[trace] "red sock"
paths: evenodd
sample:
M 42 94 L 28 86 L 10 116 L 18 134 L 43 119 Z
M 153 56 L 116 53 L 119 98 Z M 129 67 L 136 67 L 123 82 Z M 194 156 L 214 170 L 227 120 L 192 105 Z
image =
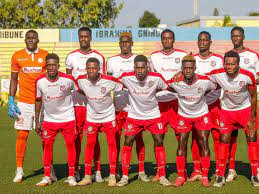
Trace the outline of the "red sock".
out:
M 85 175 L 90 175 L 91 177 L 92 173 L 92 164 L 95 148 L 97 134 L 87 135 L 87 140 L 85 152 Z
M 250 162 L 251 166 L 251 170 L 252 176 L 256 176 L 257 175 L 258 161 L 256 154 L 257 150 L 256 151 L 257 147 L 256 142 L 248 142 L 248 155 Z
M 110 175 L 114 175 L 116 170 L 117 153 L 116 147 L 115 134 L 112 132 L 107 132 L 106 134 L 106 138 L 108 145 L 108 151 L 109 159 L 110 171 Z
M 131 157 L 132 155 L 132 147 L 130 146 L 125 146 L 124 144 L 122 151 L 122 169 L 123 175 L 129 176 L 128 175 L 130 164 Z
M 200 158 L 199 149 L 196 139 L 195 133 L 193 133 L 192 136 L 192 144 L 191 148 L 192 152 L 192 156 L 194 167 L 194 169 L 192 170 L 199 172 L 201 171 L 201 167 Z
M 220 142 L 219 147 L 218 153 L 219 161 L 219 176 L 224 176 L 225 174 L 227 159 L 229 151 L 229 148 L 230 144 L 228 143 L 224 143 Z
M 166 175 L 165 172 L 166 158 L 166 154 L 164 146 L 156 146 L 155 149 L 155 154 L 157 165 L 159 177 L 165 176 Z
M 76 157 L 76 161 L 75 170 L 78 171 L 79 169 L 79 163 L 81 151 L 82 136 L 82 133 L 78 134 L 77 135 L 77 136 L 75 140 Z
M 213 129 L 212 132 L 212 136 L 214 143 L 214 151 L 215 155 L 216 169 L 216 175 L 218 175 L 219 169 L 218 154 L 219 144 L 220 134 L 218 130 L 217 129 Z
M 176 156 L 176 163 L 178 175 L 178 177 L 185 177 L 186 160 L 186 157 L 184 156 Z
M 74 139 L 74 135 L 73 137 L 72 135 L 68 133 L 62 132 L 62 134 L 64 137 L 66 145 L 67 154 L 67 158 L 69 170 L 69 176 L 74 176 L 76 160 L 76 151 Z
M 135 138 L 136 144 L 136 151 L 138 159 L 139 171 L 140 172 L 144 172 L 144 168 L 145 154 L 145 148 L 143 140 L 142 132 L 138 134 L 137 134 Z
M 210 156 L 205 156 L 207 157 L 201 157 L 201 161 L 202 171 L 202 177 L 208 177 L 208 173 L 210 168 Z
M 259 140 L 257 136 L 257 152 L 256 156 L 257 154 L 258 167 L 259 169 Z
M 43 160 L 44 170 L 44 176 L 48 176 L 48 177 L 50 176 L 51 168 L 51 164 L 53 152 L 53 148 L 54 140 L 54 139 L 47 141 L 44 142 Z
M 116 161 L 117 165 L 116 168 L 116 172 L 119 173 L 119 165 L 118 167 L 119 163 L 120 149 L 120 143 L 122 131 L 122 129 L 117 129 L 115 136 L 116 145 L 117 153 L 117 163 Z
M 237 147 L 237 137 L 235 136 L 231 138 L 230 148 L 229 155 L 229 169 L 235 169 L 235 158 Z
M 98 139 L 98 135 L 96 141 L 96 142 L 94 150 L 94 159 L 95 171 L 101 171 L 100 158 L 100 151 L 101 153 L 100 148 L 100 144 Z

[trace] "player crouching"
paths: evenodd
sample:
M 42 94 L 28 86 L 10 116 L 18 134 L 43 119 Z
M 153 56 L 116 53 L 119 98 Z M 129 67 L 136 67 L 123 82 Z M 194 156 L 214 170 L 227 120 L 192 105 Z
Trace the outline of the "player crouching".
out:
M 43 152 L 44 175 L 43 180 L 36 184 L 36 186 L 46 186 L 52 183 L 52 179 L 50 177 L 52 156 L 54 140 L 60 131 L 64 138 L 66 144 L 68 164 L 69 171 L 68 182 L 69 186 L 76 186 L 77 184 L 74 177 L 75 167 L 75 160 L 76 154 L 74 141 L 75 141 L 76 126 L 74 109 L 72 99 L 71 90 L 77 90 L 78 88 L 75 81 L 73 77 L 58 71 L 59 67 L 59 57 L 53 53 L 46 56 L 46 65 L 47 73 L 39 77 L 36 83 L 36 93 L 35 114 L 36 126 L 35 130 L 42 137 L 44 153 Z M 42 105 L 44 106 L 44 118 L 41 129 L 39 121 L 40 114 Z

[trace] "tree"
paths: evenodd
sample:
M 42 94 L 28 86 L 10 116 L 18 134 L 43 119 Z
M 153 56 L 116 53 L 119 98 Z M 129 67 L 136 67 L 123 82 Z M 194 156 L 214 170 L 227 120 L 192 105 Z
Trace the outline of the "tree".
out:
M 42 8 L 40 5 L 41 0 L 0 0 L 0 27 L 5 29 L 16 28 L 33 28 L 42 27 L 41 25 L 44 19 L 43 15 L 42 14 Z
M 230 27 L 235 25 L 233 24 L 230 16 L 229 15 L 225 15 L 224 18 L 223 22 L 222 27 Z
M 213 12 L 213 16 L 219 16 L 219 12 L 217 8 L 214 8 Z
M 250 11 L 249 16 L 259 16 L 259 12 L 251 12 Z
M 116 5 L 115 0 L 43 0 L 0 0 L 0 27 L 3 28 L 73 28 L 82 26 L 86 25 L 86 26 L 98 28 L 101 27 L 108 27 L 113 25 L 115 19 L 122 8 L 123 4 Z
M 146 10 L 143 15 L 139 20 L 139 27 L 157 27 L 160 23 L 160 19 L 157 18 L 154 13 L 152 13 Z

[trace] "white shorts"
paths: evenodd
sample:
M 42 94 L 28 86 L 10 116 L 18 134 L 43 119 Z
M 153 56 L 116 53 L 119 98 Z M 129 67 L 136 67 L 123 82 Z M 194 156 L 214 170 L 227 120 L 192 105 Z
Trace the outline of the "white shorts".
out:
M 18 101 L 17 105 L 19 108 L 21 112 L 20 116 L 19 114 L 19 119 L 15 120 L 14 128 L 18 130 L 32 130 L 35 126 L 35 118 L 34 120 L 35 112 L 35 106 L 34 104 L 30 104 L 19 102 Z

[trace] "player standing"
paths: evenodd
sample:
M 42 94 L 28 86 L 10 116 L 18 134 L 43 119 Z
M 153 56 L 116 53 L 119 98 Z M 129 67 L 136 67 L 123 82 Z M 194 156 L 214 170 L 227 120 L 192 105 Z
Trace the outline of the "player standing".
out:
M 165 177 L 166 152 L 163 143 L 163 139 L 162 135 L 164 132 L 163 127 L 161 121 L 161 115 L 159 109 L 158 103 L 155 95 L 158 90 L 164 90 L 168 88 L 168 86 L 163 78 L 160 74 L 151 72 L 148 71 L 148 62 L 147 58 L 143 55 L 137 55 L 134 60 L 134 72 L 124 73 L 120 78 L 121 81 L 128 90 L 129 92 L 129 103 L 128 116 L 126 120 L 125 127 L 125 138 L 124 145 L 122 151 L 122 166 L 123 176 L 116 186 L 124 186 L 128 184 L 128 174 L 132 152 L 132 146 L 134 142 L 135 136 L 139 133 L 144 130 L 149 130 L 151 133 L 154 141 L 155 147 L 155 155 L 158 168 L 160 184 L 164 186 L 170 186 L 171 184 Z
M 81 75 L 86 74 L 86 70 L 85 66 L 86 62 L 89 58 L 93 57 L 97 58 L 100 62 L 101 66 L 100 67 L 100 72 L 105 73 L 105 60 L 103 56 L 98 51 L 91 49 L 92 32 L 90 28 L 86 27 L 81 27 L 78 31 L 78 36 L 79 40 L 80 48 L 69 53 L 67 57 L 65 62 L 66 66 L 66 73 L 72 75 L 76 79 Z M 78 132 L 77 137 L 75 141 L 76 149 L 76 166 L 75 177 L 78 182 L 80 180 L 79 167 L 79 162 L 81 150 L 81 145 L 83 134 L 83 128 L 85 124 L 86 114 L 86 101 L 85 96 L 76 91 L 73 94 L 73 98 L 75 109 L 76 121 L 76 125 Z M 95 178 L 96 182 L 104 182 L 101 176 L 100 161 L 100 147 L 98 139 L 96 144 L 94 157 L 95 165 Z
M 259 81 L 258 76 L 257 77 L 259 70 L 259 54 L 254 51 L 244 46 L 245 32 L 243 28 L 241 27 L 233 27 L 231 31 L 231 38 L 233 46 L 232 50 L 237 52 L 239 54 L 240 58 L 240 67 L 249 71 L 253 73 L 256 78 L 256 82 L 258 85 Z M 230 182 L 234 180 L 237 176 L 237 174 L 235 170 L 235 158 L 237 147 L 237 142 L 238 130 L 234 130 L 232 133 L 231 143 L 230 145 L 229 166 L 229 171 L 226 180 L 226 182 Z M 259 170 L 258 168 L 258 172 L 259 174 Z
M 208 74 L 212 81 L 218 84 L 222 88 L 223 92 L 223 96 L 221 102 L 220 118 L 219 125 L 220 125 L 219 129 L 221 134 L 220 137 L 220 141 L 218 153 L 219 165 L 219 173 L 214 186 L 218 187 L 222 187 L 225 183 L 225 173 L 231 139 L 231 133 L 237 126 L 242 128 L 245 132 L 248 145 L 248 156 L 250 161 L 251 167 L 251 172 L 252 176 L 251 179 L 253 186 L 259 186 L 259 183 L 257 175 L 257 171 L 258 163 L 256 153 L 256 143 L 257 139 L 256 132 L 256 111 L 257 107 L 256 88 L 256 83 L 254 75 L 250 72 L 239 67 L 240 58 L 237 52 L 233 51 L 230 51 L 225 54 L 224 59 L 224 68 L 217 70 L 215 70 Z
M 128 72 L 132 72 L 134 69 L 134 59 L 136 55 L 132 53 L 133 40 L 132 39 L 132 34 L 128 32 L 122 32 L 120 36 L 119 44 L 121 52 L 120 54 L 109 58 L 107 61 L 107 74 L 111 75 L 117 78 L 122 75 L 122 73 Z M 120 143 L 122 128 L 125 122 L 127 117 L 128 107 L 127 108 L 128 102 L 128 90 L 123 90 L 115 94 L 115 101 L 116 117 L 118 129 L 116 133 L 117 158 L 117 163 L 118 163 L 120 151 Z M 136 150 L 138 158 L 139 166 L 139 179 L 145 182 L 149 182 L 150 181 L 145 173 L 144 167 L 145 155 L 145 149 L 143 140 L 142 133 L 140 133 L 135 137 L 136 145 Z
M 100 61 L 96 58 L 89 58 L 86 63 L 86 68 L 87 74 L 78 77 L 78 83 L 81 90 L 85 93 L 87 101 L 86 133 L 87 138 L 87 142 L 85 152 L 85 176 L 82 180 L 78 185 L 87 185 L 92 184 L 91 176 L 92 166 L 92 161 L 94 153 L 94 149 L 99 131 L 105 133 L 108 145 L 108 151 L 110 166 L 110 176 L 108 182 L 108 186 L 116 186 L 116 180 L 115 176 L 117 155 L 115 135 L 117 128 L 116 123 L 115 110 L 113 100 L 111 94 L 112 91 L 119 91 L 123 89 L 123 85 L 115 78 L 111 76 L 107 76 L 100 73 Z
M 69 173 L 68 180 L 69 186 L 76 186 L 77 183 L 74 177 L 75 167 L 75 159 L 76 155 L 75 144 L 76 125 L 74 109 L 72 98 L 72 90 L 79 90 L 74 79 L 71 75 L 67 75 L 63 73 L 58 71 L 59 67 L 59 58 L 56 54 L 52 53 L 46 56 L 46 63 L 47 73 L 43 75 L 38 78 L 36 84 L 36 91 L 35 114 L 36 126 L 35 130 L 42 138 L 43 143 L 44 147 L 43 159 L 44 169 L 44 178 L 35 186 L 46 186 L 52 183 L 50 176 L 52 156 L 53 154 L 53 148 L 54 140 L 60 131 L 63 136 L 66 144 Z M 40 124 L 40 118 L 39 120 L 42 104 L 44 108 L 43 114 L 44 118 L 42 124 L 42 130 Z
M 15 120 L 14 128 L 17 129 L 16 148 L 16 165 L 17 169 L 15 179 L 14 177 L 13 182 L 21 182 L 24 174 L 23 169 L 24 155 L 25 155 L 27 140 L 29 133 L 33 128 L 35 108 L 35 85 L 37 77 L 44 73 L 46 69 L 45 57 L 47 56 L 48 52 L 39 48 L 38 47 L 39 40 L 38 33 L 34 30 L 28 30 L 25 35 L 25 40 L 26 48 L 16 52 L 12 57 L 11 72 L 11 77 L 9 94 L 8 107 L 8 112 L 9 116 Z M 18 83 L 19 81 L 19 95 L 18 104 L 16 105 L 14 101 L 15 96 L 17 91 Z M 57 177 L 51 177 L 55 179 Z
M 186 55 L 186 52 L 178 49 L 174 49 L 175 36 L 174 32 L 169 29 L 165 29 L 161 34 L 161 41 L 163 48 L 162 50 L 156 51 L 151 54 L 151 69 L 156 72 L 160 73 L 166 81 L 170 80 L 173 76 L 181 70 L 181 62 L 182 58 Z M 175 127 L 177 111 L 178 106 L 177 99 L 176 95 L 168 91 L 162 91 L 157 93 L 157 97 L 159 104 L 159 108 L 161 112 L 161 116 L 164 132 L 164 134 L 167 132 L 169 123 L 173 128 Z M 157 181 L 159 176 L 157 172 L 157 174 L 152 181 Z
M 196 73 L 201 75 L 205 75 L 213 70 L 223 68 L 223 56 L 210 52 L 210 47 L 212 42 L 210 33 L 206 31 L 199 32 L 197 44 L 200 52 L 194 55 L 196 62 Z M 212 132 L 212 136 L 214 143 L 214 149 L 216 164 L 216 174 L 219 168 L 218 165 L 218 151 L 220 132 L 219 134 L 218 126 L 220 103 L 219 99 L 221 92 L 220 88 L 219 90 L 214 90 L 210 92 L 205 96 L 208 106 L 210 114 L 212 124 L 213 124 Z M 194 181 L 199 180 L 202 178 L 200 170 L 200 159 L 198 146 L 197 142 L 195 138 L 195 129 L 192 133 L 192 155 L 194 166 L 194 168 L 190 178 L 189 177 L 188 181 Z

